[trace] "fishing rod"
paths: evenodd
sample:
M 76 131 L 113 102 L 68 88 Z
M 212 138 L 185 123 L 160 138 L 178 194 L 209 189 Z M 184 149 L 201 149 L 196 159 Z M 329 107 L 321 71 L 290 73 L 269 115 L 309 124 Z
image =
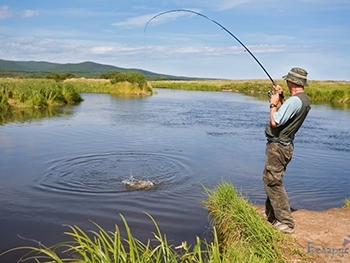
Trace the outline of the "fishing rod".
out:
M 222 25 L 221 24 L 205 15 L 195 11 L 187 9 L 174 9 L 176 10 L 171 10 L 162 12 L 154 16 L 150 19 L 148 21 L 145 26 L 144 31 L 145 33 L 147 28 L 147 27 L 152 20 L 162 15 L 164 15 L 170 13 L 179 12 L 183 12 L 192 13 L 200 16 L 214 23 L 224 30 L 238 42 L 242 45 L 246 52 L 247 51 L 253 58 L 263 70 L 271 81 L 274 87 L 275 86 L 276 86 L 275 82 L 267 71 L 259 61 L 249 49 L 232 33 Z

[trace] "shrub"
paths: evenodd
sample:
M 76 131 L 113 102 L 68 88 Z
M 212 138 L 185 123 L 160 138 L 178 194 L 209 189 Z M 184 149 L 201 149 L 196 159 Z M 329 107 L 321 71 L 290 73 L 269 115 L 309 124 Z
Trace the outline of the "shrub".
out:
M 70 78 L 75 78 L 75 75 L 71 73 L 61 73 L 53 72 L 55 73 L 51 73 L 46 76 L 47 79 L 52 79 L 56 81 L 56 82 L 63 81 Z
M 145 86 L 147 85 L 147 81 L 144 75 L 140 73 L 136 72 L 120 72 L 120 73 L 115 75 L 113 79 L 111 80 L 112 84 L 114 84 L 122 82 L 129 82 L 133 84 L 136 83 L 138 84 L 140 88 Z

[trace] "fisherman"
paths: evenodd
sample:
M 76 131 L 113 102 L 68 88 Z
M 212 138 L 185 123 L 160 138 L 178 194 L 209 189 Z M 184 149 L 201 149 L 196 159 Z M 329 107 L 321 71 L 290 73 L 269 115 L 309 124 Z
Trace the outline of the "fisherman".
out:
M 276 229 L 289 234 L 294 232 L 295 223 L 291 211 L 289 200 L 283 184 L 283 176 L 286 170 L 288 164 L 292 158 L 294 146 L 293 141 L 295 135 L 303 123 L 310 109 L 311 109 L 309 99 L 304 90 L 304 86 L 308 86 L 307 79 L 307 71 L 301 68 L 293 67 L 283 79 L 285 80 L 290 92 L 291 97 L 284 101 L 282 86 L 274 85 L 275 93 L 270 96 L 270 121 L 266 126 L 265 133 L 267 138 L 266 151 L 266 158 L 265 167 L 263 173 L 263 178 L 264 186 L 267 196 L 265 207 L 265 211 L 267 219 Z

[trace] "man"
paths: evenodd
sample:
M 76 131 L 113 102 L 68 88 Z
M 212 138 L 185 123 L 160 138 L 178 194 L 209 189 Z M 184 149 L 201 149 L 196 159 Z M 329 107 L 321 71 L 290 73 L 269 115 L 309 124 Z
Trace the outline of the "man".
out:
M 307 81 L 307 71 L 301 68 L 292 68 L 288 74 L 283 77 L 290 91 L 291 97 L 284 101 L 282 94 L 282 87 L 278 85 L 274 87 L 276 93 L 270 96 L 270 121 L 266 126 L 265 133 L 267 138 L 266 151 L 266 161 L 263 176 L 264 185 L 267 196 L 265 207 L 265 211 L 268 221 L 272 223 L 274 227 L 285 233 L 293 233 L 295 225 L 290 206 L 288 197 L 283 184 L 283 176 L 289 162 L 291 161 L 294 147 L 293 141 L 295 135 L 304 121 L 310 109 L 310 103 L 307 95 L 304 91 L 304 87 L 308 86 Z

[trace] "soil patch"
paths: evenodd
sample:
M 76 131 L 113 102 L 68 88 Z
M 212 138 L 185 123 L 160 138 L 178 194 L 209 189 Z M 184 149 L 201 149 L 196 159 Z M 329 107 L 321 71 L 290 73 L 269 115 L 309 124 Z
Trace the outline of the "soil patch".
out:
M 350 262 L 350 208 L 334 208 L 329 210 L 321 211 L 297 210 L 292 213 L 296 223 L 295 232 L 291 235 L 297 242 L 296 246 L 309 255 L 313 257 L 306 262 L 315 262 L 319 263 L 324 262 L 331 263 L 346 262 Z M 264 206 L 258 206 L 258 211 L 264 211 Z

